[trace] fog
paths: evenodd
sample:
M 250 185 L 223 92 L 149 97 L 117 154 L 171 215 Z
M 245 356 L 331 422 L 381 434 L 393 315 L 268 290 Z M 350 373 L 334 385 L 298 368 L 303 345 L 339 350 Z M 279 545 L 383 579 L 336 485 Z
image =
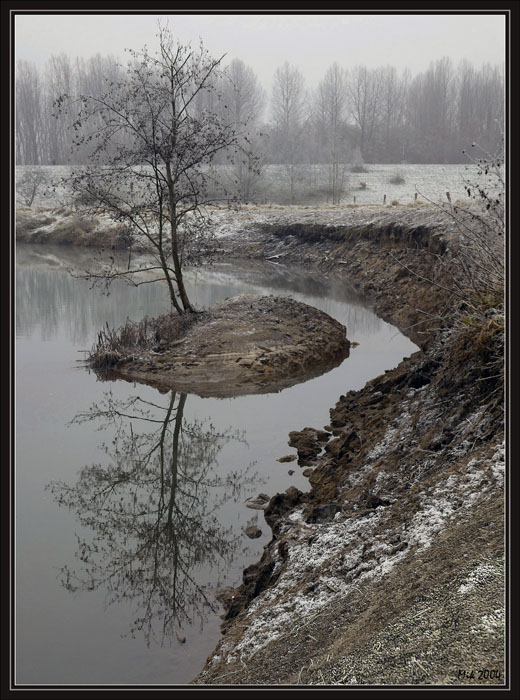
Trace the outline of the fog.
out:
M 182 41 L 197 41 L 201 36 L 210 52 L 218 56 L 225 54 L 228 61 L 239 58 L 252 67 L 264 88 L 269 89 L 275 69 L 286 61 L 299 65 L 309 87 L 317 86 L 329 65 L 336 62 L 346 67 L 362 63 L 369 68 L 389 64 L 400 70 L 408 67 L 414 73 L 425 70 L 430 62 L 448 55 L 455 64 L 465 58 L 476 65 L 504 63 L 505 19 L 503 15 L 464 13 L 440 14 L 329 14 L 325 15 L 285 14 L 214 14 L 135 15 L 127 14 L 16 14 L 16 57 L 42 65 L 54 54 L 62 53 L 87 58 L 99 52 L 122 56 L 125 47 L 141 48 L 144 43 L 152 45 L 157 31 L 157 22 L 168 18 L 174 35 Z
M 200 40 L 213 58 L 222 60 L 210 83 L 199 92 L 192 108 L 207 125 L 210 112 L 222 124 L 247 125 L 254 160 L 244 161 L 224 177 L 240 181 L 239 198 L 249 199 L 262 164 L 288 165 L 286 177 L 291 193 L 302 176 L 301 165 L 332 164 L 330 194 L 333 204 L 341 197 L 345 182 L 338 165 L 360 166 L 365 163 L 459 163 L 465 161 L 463 154 L 475 141 L 487 153 L 498 153 L 503 136 L 504 111 L 505 15 L 495 14 L 329 14 L 325 15 L 231 14 L 49 14 L 21 13 L 16 15 L 16 162 L 20 165 L 53 165 L 89 163 L 91 154 L 86 146 L 91 142 L 86 124 L 75 123 L 76 134 L 85 139 L 74 149 L 72 127 L 78 118 L 77 109 L 55 119 L 55 100 L 62 94 L 99 96 L 113 90 L 108 85 L 121 85 L 130 56 L 124 49 L 140 50 L 147 45 L 152 54 L 157 50 L 159 28 L 168 26 L 174 40 L 197 51 Z M 221 153 L 214 165 L 223 164 L 229 153 Z

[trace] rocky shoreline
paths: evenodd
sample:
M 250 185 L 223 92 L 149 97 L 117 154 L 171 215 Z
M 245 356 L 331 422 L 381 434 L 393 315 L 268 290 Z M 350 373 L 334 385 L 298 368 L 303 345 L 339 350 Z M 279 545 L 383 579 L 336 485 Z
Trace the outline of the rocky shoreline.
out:
M 262 505 L 273 535 L 259 562 L 244 571 L 242 586 L 219 596 L 225 607 L 222 639 L 193 683 L 197 685 L 395 685 L 502 686 L 505 681 L 504 514 L 504 480 L 505 464 L 503 402 L 504 309 L 494 302 L 476 319 L 464 313 L 463 303 L 449 291 L 457 271 L 454 253 L 458 237 L 451 214 L 436 207 L 408 207 L 308 208 L 247 208 L 240 212 L 218 213 L 221 255 L 266 260 L 275 265 L 301 265 L 343 278 L 368 298 L 378 314 L 410 337 L 422 349 L 358 391 L 342 394 L 322 426 L 296 426 L 288 441 L 300 466 L 307 469 L 312 490 L 305 494 L 292 487 Z M 25 240 L 46 240 L 38 227 Z

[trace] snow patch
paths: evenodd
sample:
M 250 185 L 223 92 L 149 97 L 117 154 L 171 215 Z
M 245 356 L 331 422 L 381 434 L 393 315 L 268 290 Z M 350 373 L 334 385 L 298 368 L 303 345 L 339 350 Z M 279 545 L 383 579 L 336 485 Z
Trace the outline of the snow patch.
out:
M 466 594 L 472 591 L 476 588 L 495 579 L 497 575 L 496 568 L 487 563 L 483 563 L 478 566 L 469 574 L 464 583 L 459 586 L 458 591 L 461 594 Z
M 495 447 L 495 451 L 491 459 L 491 468 L 493 476 L 500 486 L 503 486 L 504 482 L 505 468 L 505 444 L 503 440 L 502 443 Z
M 408 437 L 411 431 L 408 422 L 410 418 L 408 410 L 408 402 L 404 402 L 402 408 L 401 414 L 398 420 L 393 422 L 387 429 L 384 436 L 381 441 L 374 446 L 367 455 L 367 460 L 372 462 L 385 454 Z
M 497 631 L 504 627 L 505 619 L 505 613 L 503 608 L 497 608 L 490 613 L 482 616 L 480 623 L 471 629 L 471 633 L 478 635 L 487 634 L 492 635 Z

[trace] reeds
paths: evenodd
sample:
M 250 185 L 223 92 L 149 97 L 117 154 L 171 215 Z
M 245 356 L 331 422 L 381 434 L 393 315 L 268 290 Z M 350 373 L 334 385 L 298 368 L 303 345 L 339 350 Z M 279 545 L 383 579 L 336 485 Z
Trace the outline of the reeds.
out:
M 176 314 L 168 314 L 152 319 L 146 317 L 140 321 L 136 322 L 127 319 L 124 325 L 117 329 L 110 328 L 107 323 L 105 327 L 98 332 L 97 340 L 87 357 L 87 361 L 90 367 L 97 370 L 105 370 L 113 368 L 119 361 L 140 355 L 145 351 L 163 352 L 168 349 L 170 344 L 182 338 L 193 323 L 200 318 L 201 313 L 191 313 L 180 316 Z

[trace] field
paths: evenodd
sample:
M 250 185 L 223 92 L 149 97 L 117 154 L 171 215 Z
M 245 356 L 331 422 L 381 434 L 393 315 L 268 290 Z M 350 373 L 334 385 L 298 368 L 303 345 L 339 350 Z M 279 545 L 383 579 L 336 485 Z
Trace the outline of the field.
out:
M 414 164 L 371 164 L 363 166 L 367 172 L 352 172 L 351 165 L 340 165 L 340 173 L 343 177 L 343 189 L 342 204 L 383 204 L 386 194 L 386 204 L 398 203 L 405 204 L 414 201 L 416 196 L 418 201 L 446 201 L 448 191 L 452 200 L 466 199 L 465 182 L 476 178 L 476 169 L 474 165 Z M 251 201 L 256 203 L 293 204 L 308 204 L 317 205 L 330 203 L 329 184 L 329 166 L 321 164 L 315 165 L 298 165 L 294 178 L 294 195 L 291 199 L 289 167 L 282 165 L 266 165 L 258 176 L 253 180 Z M 39 189 L 33 204 L 37 206 L 53 206 L 67 203 L 67 193 L 59 183 L 60 179 L 66 177 L 71 166 L 18 166 L 16 170 L 17 183 L 26 171 L 38 169 L 45 172 L 52 186 Z M 219 166 L 219 173 L 223 182 L 230 182 L 233 174 L 223 166 Z

